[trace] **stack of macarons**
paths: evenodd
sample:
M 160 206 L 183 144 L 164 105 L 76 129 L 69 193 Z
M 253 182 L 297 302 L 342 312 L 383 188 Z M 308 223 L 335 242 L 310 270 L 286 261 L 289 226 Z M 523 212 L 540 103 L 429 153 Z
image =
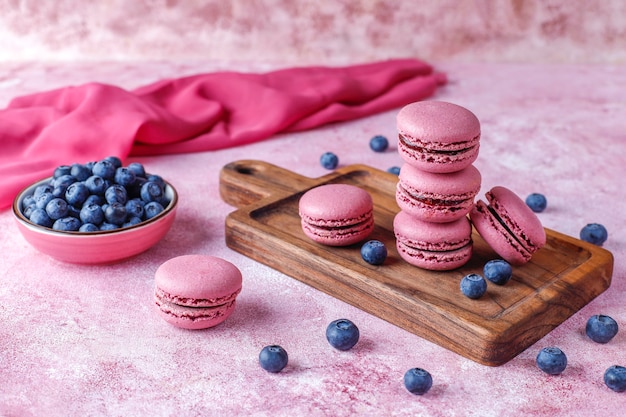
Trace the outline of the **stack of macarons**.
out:
M 468 215 L 474 206 L 474 199 L 481 187 L 481 173 L 472 165 L 478 155 L 481 132 L 479 120 L 472 112 L 455 104 L 438 101 L 423 101 L 410 104 L 401 109 L 397 116 L 397 127 L 399 135 L 398 151 L 404 163 L 400 171 L 396 192 L 396 201 L 401 210 L 394 219 L 394 231 L 398 251 L 401 257 L 410 264 L 426 269 L 443 271 L 457 268 L 468 262 L 472 254 L 472 228 Z

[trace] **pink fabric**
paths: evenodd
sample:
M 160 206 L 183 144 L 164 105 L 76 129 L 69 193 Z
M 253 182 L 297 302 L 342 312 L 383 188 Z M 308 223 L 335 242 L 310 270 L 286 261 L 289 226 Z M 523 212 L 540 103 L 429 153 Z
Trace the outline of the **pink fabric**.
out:
M 401 106 L 430 96 L 438 86 L 446 82 L 446 78 L 426 63 L 411 59 L 400 59 L 339 68 L 319 67 L 292 68 L 261 74 L 230 72 L 211 73 L 161 81 L 130 91 L 107 84 L 90 83 L 75 87 L 68 87 L 16 98 L 0 114 L 0 208 L 8 207 L 19 190 L 30 183 L 50 175 L 55 166 L 99 159 L 109 155 L 117 155 L 123 159 L 130 155 L 157 155 L 214 150 L 263 140 L 277 133 L 301 131 L 328 123 L 354 119 Z

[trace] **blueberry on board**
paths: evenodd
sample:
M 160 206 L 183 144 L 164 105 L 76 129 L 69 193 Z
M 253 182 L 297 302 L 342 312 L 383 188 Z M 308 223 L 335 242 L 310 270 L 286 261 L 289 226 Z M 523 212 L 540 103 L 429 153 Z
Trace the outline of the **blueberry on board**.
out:
M 72 164 L 70 170 L 70 175 L 71 175 L 78 181 L 83 181 L 87 179 L 88 177 L 92 175 L 92 171 L 87 166 L 80 164 L 75 163 L 77 164 Z
M 477 299 L 483 296 L 487 289 L 487 283 L 483 277 L 474 273 L 472 273 L 467 275 L 462 278 L 460 284 L 460 288 L 462 293 L 469 298 L 473 299 Z
M 580 239 L 587 242 L 600 246 L 606 241 L 608 237 L 608 233 L 606 229 L 603 225 L 596 223 L 591 223 L 586 225 L 581 229 L 580 234 Z
M 358 342 L 360 334 L 358 327 L 351 321 L 347 319 L 340 319 L 333 321 L 327 326 L 326 333 L 326 337 L 331 346 L 342 351 L 346 351 L 352 348 Z
M 383 152 L 388 149 L 389 143 L 388 139 L 384 136 L 380 135 L 376 135 L 370 139 L 369 145 L 371 149 L 375 152 Z
M 104 211 L 104 218 L 106 222 L 112 224 L 120 226 L 125 222 L 127 216 L 127 212 L 125 206 L 120 203 L 115 202 L 108 205 Z
M 88 197 L 90 194 L 89 190 L 84 182 L 76 182 L 69 185 L 65 193 L 65 199 L 67 203 L 76 207 L 80 207 Z
M 143 165 L 142 164 L 137 162 L 133 162 L 133 163 L 128 164 L 127 168 L 132 172 L 138 177 L 145 177 L 146 175 L 145 169 Z
M 393 166 L 389 168 L 388 167 L 387 172 L 391 173 L 395 175 L 399 175 L 400 173 L 400 167 L 398 166 Z
M 626 367 L 621 366 L 617 365 L 613 365 L 608 368 L 605 372 L 604 377 L 604 381 L 608 388 L 616 392 L 622 392 L 626 391 Z
M 363 260 L 368 263 L 372 265 L 382 265 L 387 257 L 388 252 L 386 247 L 384 243 L 380 241 L 376 240 L 370 240 L 362 245 L 360 252 Z
M 512 269 L 511 265 L 507 262 L 500 259 L 491 260 L 486 263 L 483 269 L 483 273 L 485 278 L 494 283 L 498 285 L 504 285 L 511 279 L 512 275 Z
M 68 212 L 68 204 L 64 199 L 60 198 L 54 198 L 47 203 L 45 210 L 48 215 L 52 220 L 56 220 L 67 216 Z
M 34 208 L 30 214 L 29 219 L 34 224 L 49 228 L 52 227 L 53 222 L 48 215 L 44 208 Z
M 338 165 L 339 160 L 336 154 L 335 154 L 331 152 L 327 152 L 323 154 L 322 154 L 320 158 L 320 164 L 325 168 L 329 170 L 331 170 L 335 169 Z
M 595 342 L 604 344 L 609 342 L 618 332 L 618 323 L 612 318 L 605 315 L 593 315 L 588 320 L 586 326 L 586 333 L 589 338 Z
M 81 209 L 79 214 L 80 220 L 84 223 L 90 223 L 96 225 L 100 225 L 104 220 L 104 213 L 101 206 L 97 204 L 93 203 L 85 203 Z
M 422 395 L 428 392 L 432 386 L 433 380 L 431 374 L 427 371 L 421 368 L 412 368 L 407 371 L 404 375 L 404 384 L 406 389 L 413 394 Z
M 145 220 L 151 219 L 159 214 L 164 211 L 164 207 L 159 203 L 155 201 L 152 201 L 145 205 L 144 209 L 145 211 Z
M 110 161 L 105 159 L 100 161 L 96 162 L 92 168 L 92 173 L 104 179 L 113 179 L 115 175 L 116 169 L 115 165 Z
M 267 371 L 273 373 L 277 373 L 283 370 L 288 362 L 288 355 L 284 348 L 278 345 L 269 345 L 262 349 L 259 355 L 259 363 L 262 368 Z
M 533 193 L 528 195 L 525 201 L 527 206 L 534 212 L 538 213 L 544 211 L 547 206 L 547 201 L 546 197 L 542 194 L 538 193 Z
M 536 363 L 539 368 L 546 373 L 552 375 L 559 375 L 564 371 L 567 365 L 567 358 L 564 352 L 560 349 L 556 347 L 546 347 L 540 351 L 536 358 Z
M 122 185 L 114 184 L 106 189 L 105 194 L 105 198 L 106 202 L 110 204 L 115 203 L 126 204 L 127 200 L 127 190 Z
M 65 218 L 58 219 L 53 223 L 52 228 L 59 231 L 79 231 L 80 227 L 82 224 L 80 220 L 74 217 L 63 217 Z
M 90 192 L 91 194 L 100 195 L 104 194 L 108 186 L 107 182 L 101 177 L 97 175 L 92 175 L 85 180 L 85 184 Z
M 126 187 L 132 186 L 134 184 L 136 177 L 135 173 L 126 167 L 121 167 L 116 169 L 114 179 L 116 183 Z
M 140 195 L 142 200 L 148 203 L 148 202 L 161 201 L 164 195 L 164 189 L 158 182 L 148 181 L 143 184 L 140 191 Z

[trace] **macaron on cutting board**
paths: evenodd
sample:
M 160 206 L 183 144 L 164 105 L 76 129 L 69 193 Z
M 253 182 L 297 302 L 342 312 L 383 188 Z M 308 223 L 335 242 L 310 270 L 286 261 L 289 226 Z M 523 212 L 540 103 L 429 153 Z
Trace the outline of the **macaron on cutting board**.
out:
M 477 300 L 466 298 L 459 290 L 460 280 L 469 273 L 481 273 L 486 262 L 499 257 L 474 230 L 472 236 L 474 244 L 472 259 L 460 268 L 443 272 L 425 270 L 409 264 L 398 255 L 393 229 L 394 216 L 400 211 L 395 199 L 397 176 L 368 166 L 354 165 L 344 167 L 317 179 L 306 177 L 262 161 L 242 160 L 225 165 L 220 172 L 220 193 L 223 200 L 236 208 L 225 220 L 226 243 L 229 247 L 300 281 L 478 363 L 493 366 L 504 364 L 540 339 L 608 288 L 612 281 L 613 257 L 610 252 L 600 247 L 546 228 L 547 242 L 527 263 L 513 268 L 513 278 L 505 285 L 490 285 L 485 295 Z M 308 190 L 324 184 L 350 184 L 366 190 L 373 198 L 375 228 L 366 240 L 375 239 L 384 242 L 389 252 L 384 264 L 377 266 L 368 264 L 361 258 L 360 249 L 362 242 L 347 246 L 333 247 L 316 243 L 304 234 L 298 210 L 299 199 Z

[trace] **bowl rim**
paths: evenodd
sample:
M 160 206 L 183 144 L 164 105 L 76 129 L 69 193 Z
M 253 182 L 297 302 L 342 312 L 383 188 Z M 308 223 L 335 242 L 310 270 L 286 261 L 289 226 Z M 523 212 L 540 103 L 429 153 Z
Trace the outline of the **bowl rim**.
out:
M 25 187 L 18 193 L 14 199 L 12 206 L 12 210 L 15 218 L 26 227 L 37 232 L 61 236 L 82 237 L 91 237 L 125 233 L 142 229 L 149 226 L 173 212 L 178 204 L 178 192 L 170 182 L 163 180 L 166 186 L 164 190 L 172 195 L 169 203 L 162 212 L 151 218 L 131 226 L 110 230 L 86 232 L 74 231 L 64 231 L 56 230 L 38 225 L 33 223 L 23 214 L 20 206 L 28 191 L 48 182 L 54 177 L 51 176 L 37 181 Z

